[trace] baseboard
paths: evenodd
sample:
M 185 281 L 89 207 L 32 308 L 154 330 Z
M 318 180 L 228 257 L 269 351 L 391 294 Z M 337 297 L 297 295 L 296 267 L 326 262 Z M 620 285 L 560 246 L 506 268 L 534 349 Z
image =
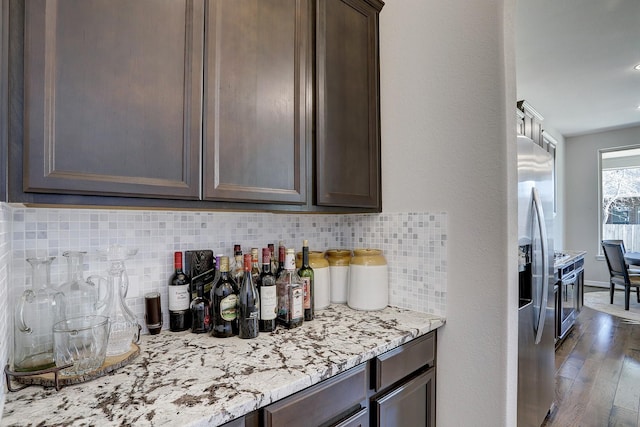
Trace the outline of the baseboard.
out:
M 586 286 L 602 288 L 609 289 L 609 282 L 605 282 L 595 281 L 585 280 L 584 285 Z

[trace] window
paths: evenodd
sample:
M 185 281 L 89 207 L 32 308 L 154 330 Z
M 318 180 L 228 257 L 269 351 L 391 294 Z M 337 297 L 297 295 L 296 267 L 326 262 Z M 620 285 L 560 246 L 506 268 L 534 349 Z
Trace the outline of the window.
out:
M 626 250 L 640 252 L 640 146 L 603 150 L 599 151 L 600 189 L 600 239 L 619 239 L 624 241 Z

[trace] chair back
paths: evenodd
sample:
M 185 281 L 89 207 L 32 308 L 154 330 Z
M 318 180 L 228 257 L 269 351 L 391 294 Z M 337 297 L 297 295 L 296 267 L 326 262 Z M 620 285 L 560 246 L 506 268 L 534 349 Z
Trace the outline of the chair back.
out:
M 602 241 L 602 246 L 605 256 L 611 277 L 611 279 L 617 278 L 623 280 L 625 284 L 629 284 L 630 282 L 628 270 L 624 257 L 624 245 L 620 242 L 616 243 L 609 241 Z
M 603 240 L 602 243 L 607 243 L 622 244 L 622 247 L 623 253 L 626 253 L 626 249 L 624 244 L 624 240 L 621 240 L 614 239 L 610 240 Z

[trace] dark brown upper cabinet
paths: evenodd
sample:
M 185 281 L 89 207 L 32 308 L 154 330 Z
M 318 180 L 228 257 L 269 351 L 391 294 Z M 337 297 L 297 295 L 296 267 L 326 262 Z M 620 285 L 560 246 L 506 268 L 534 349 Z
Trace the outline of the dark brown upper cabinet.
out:
M 305 204 L 307 200 L 306 184 L 307 174 L 306 161 L 308 145 L 312 137 L 312 94 L 311 14 L 310 0 L 211 0 L 208 6 L 205 52 L 204 165 L 204 199 L 217 200 Z
M 204 10 L 203 0 L 159 2 L 155 0 L 66 0 L 62 1 L 28 0 L 25 6 L 24 85 L 24 152 L 23 191 L 30 192 L 112 195 L 188 199 L 198 199 L 200 195 L 200 143 L 202 99 L 202 65 Z
M 376 0 L 318 0 L 316 20 L 316 91 L 317 95 L 316 204 L 327 206 L 344 206 L 381 209 L 381 193 L 379 71 L 378 15 L 384 3 Z
M 8 201 L 22 203 L 334 212 L 370 212 L 381 211 L 378 50 L 378 15 L 383 3 L 377 0 L 193 0 L 159 2 L 155 0 L 31 0 L 9 2 L 9 54 L 3 53 L 9 67 L 9 111 L 4 119 L 8 124 Z

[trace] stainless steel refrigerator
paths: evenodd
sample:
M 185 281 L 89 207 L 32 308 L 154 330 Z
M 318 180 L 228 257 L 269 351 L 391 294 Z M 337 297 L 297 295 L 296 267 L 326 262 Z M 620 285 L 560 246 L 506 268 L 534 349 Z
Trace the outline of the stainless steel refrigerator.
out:
M 554 318 L 555 314 L 554 283 L 553 213 L 554 193 L 553 156 L 529 138 L 519 135 L 517 140 L 518 148 L 518 221 L 520 293 L 519 311 L 518 404 L 518 427 L 540 427 L 553 403 L 555 366 L 554 357 Z

